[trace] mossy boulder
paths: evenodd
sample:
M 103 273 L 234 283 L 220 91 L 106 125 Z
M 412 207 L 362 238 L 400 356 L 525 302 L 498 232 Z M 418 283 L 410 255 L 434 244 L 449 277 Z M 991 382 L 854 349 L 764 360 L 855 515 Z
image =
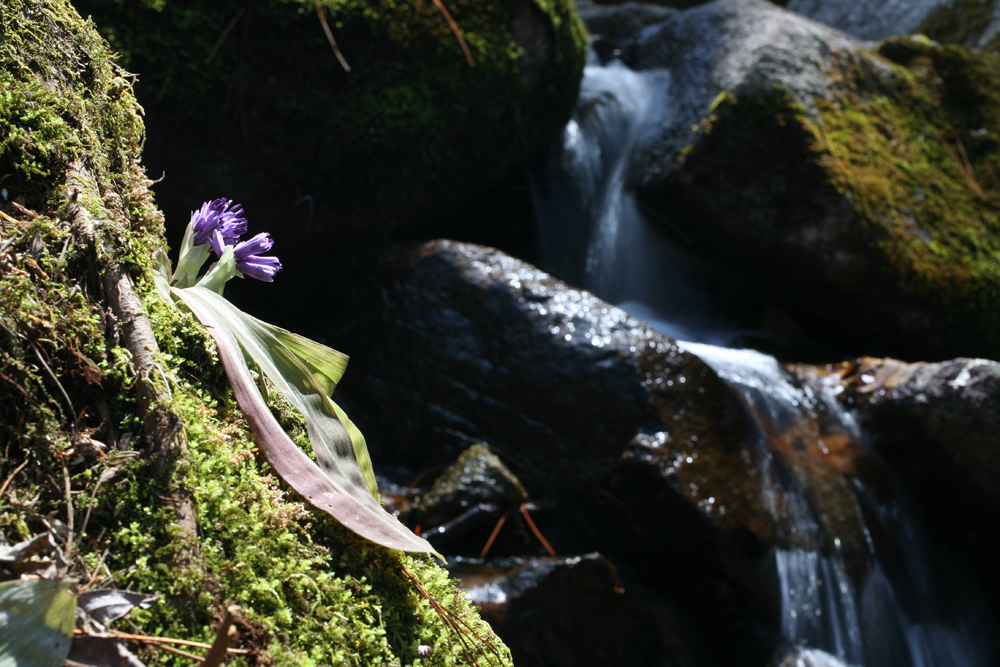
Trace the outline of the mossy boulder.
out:
M 993 49 L 995 36 L 1000 28 L 1000 9 L 994 0 L 920 0 L 904 2 L 867 2 L 863 0 L 789 0 L 785 6 L 790 10 L 831 26 L 863 40 L 882 40 L 890 37 L 918 33 L 944 43 L 955 43 Z
M 894 38 L 868 51 L 839 34 L 764 2 L 715 2 L 678 16 L 686 20 L 648 37 L 644 66 L 655 66 L 678 29 L 715 31 L 719 51 L 673 52 L 669 66 L 686 63 L 688 81 L 698 86 L 671 91 L 688 104 L 665 130 L 640 174 L 639 199 L 664 214 L 689 250 L 725 267 L 775 298 L 812 340 L 831 342 L 842 351 L 869 351 L 924 359 L 962 355 L 1000 356 L 1000 195 L 997 113 L 1000 109 L 1000 59 L 991 54 L 935 44 L 923 38 Z M 704 105 L 696 118 L 692 113 L 699 101 Z
M 431 216 L 484 190 L 561 130 L 573 108 L 586 56 L 586 34 L 570 0 L 507 0 L 446 2 L 475 62 L 471 67 L 444 14 L 429 0 L 324 0 L 319 4 L 351 72 L 345 71 L 332 51 L 312 0 L 227 0 L 223 2 L 177 0 L 124 3 L 119 0 L 79 0 L 80 13 L 91 15 L 120 55 L 120 65 L 141 75 L 135 91 L 147 114 L 148 140 L 144 156 L 151 173 L 167 175 L 155 189 L 161 207 L 179 226 L 202 201 L 222 195 L 243 204 L 253 225 L 271 231 L 288 261 L 278 292 L 292 297 L 322 274 L 344 286 L 372 246 L 417 216 Z M 286 322 L 295 317 L 299 302 L 282 298 L 272 305 Z M 179 237 L 178 226 L 167 233 Z
M 510 663 L 505 651 L 444 571 L 429 560 L 391 552 L 361 540 L 327 518 L 310 513 L 260 458 L 246 423 L 235 404 L 209 336 L 192 318 L 158 299 L 150 275 L 151 252 L 164 244 L 162 216 L 154 205 L 139 158 L 144 134 L 129 75 L 112 63 L 112 53 L 91 22 L 83 21 L 67 1 L 11 1 L 0 5 L 0 169 L 4 174 L 0 211 L 0 475 L 4 480 L 0 524 L 5 538 L 14 543 L 51 529 L 69 562 L 64 574 L 93 586 L 131 589 L 161 596 L 150 610 L 133 611 L 127 631 L 210 643 L 225 606 L 238 603 L 238 646 L 247 650 L 227 664 L 322 665 L 468 664 L 459 642 L 402 570 L 408 568 L 435 598 L 500 650 L 493 662 Z M 135 320 L 115 320 L 101 276 L 120 273 L 144 306 Z M 152 378 L 125 346 L 140 319 L 150 323 L 157 348 Z M 148 664 L 187 664 L 191 661 L 147 643 L 131 646 Z M 151 454 L 164 446 L 150 435 L 162 431 L 175 445 L 166 474 L 157 476 Z M 297 439 L 303 437 L 301 420 L 274 405 Z M 192 506 L 195 531 L 186 531 L 179 507 Z M 140 397 L 154 395 L 155 411 Z M 149 414 L 165 420 L 150 428 Z

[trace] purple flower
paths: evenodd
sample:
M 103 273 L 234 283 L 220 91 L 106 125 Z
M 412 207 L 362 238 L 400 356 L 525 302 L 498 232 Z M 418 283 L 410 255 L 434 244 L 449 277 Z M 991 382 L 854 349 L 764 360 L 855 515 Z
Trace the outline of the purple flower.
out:
M 273 276 L 283 268 L 277 257 L 264 257 L 258 255 L 270 250 L 274 244 L 268 233 L 260 233 L 247 241 L 237 244 L 234 250 L 234 257 L 238 271 L 253 278 L 267 282 L 273 282 Z
M 247 230 L 247 222 L 243 215 L 243 209 L 238 205 L 233 206 L 231 200 L 220 198 L 209 202 L 205 202 L 199 211 L 192 213 L 192 221 L 194 225 L 194 246 L 209 243 L 216 254 L 221 257 L 226 245 L 234 245 Z

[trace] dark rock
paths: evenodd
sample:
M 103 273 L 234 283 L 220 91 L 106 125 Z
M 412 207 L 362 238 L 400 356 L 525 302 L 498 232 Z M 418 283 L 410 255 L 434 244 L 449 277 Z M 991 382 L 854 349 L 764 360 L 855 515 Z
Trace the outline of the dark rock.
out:
M 866 359 L 859 362 L 845 380 L 844 399 L 857 409 L 871 441 L 872 448 L 888 461 L 910 493 L 923 518 L 925 528 L 936 543 L 949 549 L 960 561 L 968 565 L 986 589 L 995 610 L 1000 611 L 1000 577 L 994 556 L 1000 549 L 1000 363 L 981 359 L 958 359 L 942 363 L 906 364 L 893 360 Z
M 538 500 L 553 499 L 585 532 L 585 541 L 623 563 L 689 613 L 700 650 L 709 662 L 750 655 L 762 665 L 774 650 L 777 630 L 759 579 L 768 545 L 793 539 L 786 522 L 762 504 L 765 482 L 759 450 L 745 446 L 752 424 L 741 402 L 707 365 L 643 323 L 586 292 L 573 289 L 533 267 L 491 249 L 446 241 L 394 249 L 380 263 L 376 292 L 380 310 L 357 322 L 335 346 L 352 354 L 351 371 L 341 384 L 353 418 L 366 435 L 374 461 L 401 463 L 414 469 L 449 462 L 471 441 L 485 441 Z M 566 552 L 557 529 L 540 526 L 558 553 Z
M 643 28 L 666 20 L 678 13 L 677 9 L 652 3 L 627 1 L 621 4 L 606 5 L 590 3 L 578 3 L 578 11 L 591 34 L 621 45 L 628 43 L 636 37 Z
M 786 8 L 831 26 L 860 39 L 878 41 L 892 36 L 923 33 L 939 41 L 977 46 L 987 45 L 1000 29 L 1000 16 L 994 2 L 987 0 L 898 0 L 883 2 L 868 2 L 864 0 L 788 0 Z
M 453 465 L 437 478 L 430 490 L 422 496 L 418 510 L 418 522 L 429 528 L 447 522 L 481 503 L 503 508 L 515 507 L 529 498 L 522 484 L 488 448 L 481 444 L 477 444 L 464 451 Z
M 736 274 L 751 288 L 766 293 L 810 340 L 826 342 L 839 353 L 874 353 L 937 359 L 961 355 L 1000 356 L 1000 266 L 974 248 L 999 249 L 1000 207 L 996 206 L 1000 169 L 1000 59 L 990 54 L 936 45 L 925 39 L 898 38 L 869 51 L 847 35 L 761 0 L 719 0 L 690 10 L 642 33 L 633 54 L 637 67 L 669 72 L 668 102 L 656 138 L 636 158 L 633 175 L 640 201 L 666 223 L 663 228 L 687 251 Z M 863 304 L 864 318 L 850 314 Z
M 614 565 L 597 553 L 569 558 L 533 558 L 511 568 L 460 565 L 451 571 L 462 579 L 470 599 L 480 606 L 481 613 L 511 650 L 515 663 L 522 667 L 603 667 L 611 665 L 676 666 L 691 664 L 678 627 L 663 626 L 653 613 L 621 586 Z

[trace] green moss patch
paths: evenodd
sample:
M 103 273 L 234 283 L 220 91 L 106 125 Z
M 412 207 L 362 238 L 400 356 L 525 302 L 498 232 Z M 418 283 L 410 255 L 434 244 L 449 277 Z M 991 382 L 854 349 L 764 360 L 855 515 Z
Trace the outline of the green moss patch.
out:
M 863 61 L 845 61 L 831 69 L 831 96 L 814 100 L 812 112 L 781 88 L 753 100 L 720 96 L 666 190 L 651 195 L 686 218 L 710 221 L 691 231 L 697 249 L 752 277 L 794 313 L 813 340 L 833 341 L 853 352 L 876 350 L 897 356 L 946 357 L 965 355 L 997 356 L 1000 352 L 1000 143 L 1000 57 L 957 46 L 941 46 L 919 37 L 887 40 L 874 53 L 892 62 L 892 77 L 884 78 Z
M 269 472 L 235 403 L 209 337 L 189 316 L 158 300 L 149 273 L 151 250 L 162 245 L 162 216 L 154 205 L 139 161 L 144 131 L 128 75 L 110 62 L 110 52 L 93 27 L 62 0 L 4 3 L 0 11 L 5 40 L 0 45 L 0 163 L 9 199 L 0 198 L 0 511 L 3 536 L 16 542 L 51 529 L 70 557 L 69 575 L 88 586 L 125 588 L 161 595 L 153 609 L 138 610 L 115 626 L 124 631 L 210 642 L 226 605 L 240 604 L 238 645 L 251 651 L 226 664 L 261 665 L 449 665 L 470 663 L 461 643 L 401 570 L 405 565 L 443 606 L 468 624 L 469 632 L 490 640 L 508 665 L 510 657 L 446 573 L 427 558 L 408 557 L 367 543 L 324 516 L 314 516 Z M 178 461 L 170 479 L 151 479 L 135 367 L 119 339 L 121 329 L 104 303 L 102 276 L 111 262 L 128 268 L 149 311 L 161 352 L 152 377 L 165 406 L 181 418 L 188 454 Z M 182 488 L 193 496 L 198 532 L 193 541 L 178 532 L 175 497 Z M 189 665 L 191 661 L 152 644 L 131 645 L 150 664 Z M 94 218 L 93 238 L 84 232 L 67 201 L 74 196 Z M 274 405 L 290 428 L 301 430 L 301 419 Z
M 447 4 L 469 47 L 476 66 L 470 67 L 447 21 L 431 0 L 325 0 L 320 4 L 352 72 L 345 72 L 327 43 L 312 0 L 223 1 L 183 0 L 131 3 L 120 0 L 80 0 L 81 12 L 91 14 L 119 53 L 122 66 L 141 73 L 137 94 L 150 114 L 152 157 L 177 187 L 193 187 L 192 202 L 224 190 L 260 219 L 263 214 L 271 226 L 307 216 L 306 204 L 294 213 L 291 204 L 306 194 L 314 200 L 313 224 L 328 226 L 350 223 L 379 228 L 410 217 L 418 209 L 484 187 L 544 138 L 557 131 L 571 114 L 586 55 L 585 31 L 569 0 L 456 1 Z M 545 34 L 514 35 L 518 16 L 532 16 L 528 24 L 546 26 Z M 527 64 L 534 66 L 532 81 L 523 77 Z M 336 212 L 323 210 L 327 200 Z

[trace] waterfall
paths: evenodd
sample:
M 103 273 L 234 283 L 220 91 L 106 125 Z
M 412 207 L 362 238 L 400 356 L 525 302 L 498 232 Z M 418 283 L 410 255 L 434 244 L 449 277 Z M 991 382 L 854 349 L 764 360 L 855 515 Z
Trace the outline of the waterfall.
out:
M 786 539 L 771 551 L 765 575 L 773 582 L 781 602 L 780 630 L 788 643 L 818 657 L 812 664 L 844 664 L 859 667 L 988 667 L 988 650 L 974 612 L 980 602 L 937 564 L 888 472 L 877 485 L 847 469 L 860 457 L 868 457 L 858 425 L 834 398 L 835 385 L 819 377 L 795 377 L 772 357 L 755 351 L 728 348 L 741 332 L 711 307 L 710 282 L 700 265 L 670 242 L 641 211 L 630 185 L 631 161 L 650 134 L 667 121 L 670 80 L 664 72 L 633 72 L 619 62 L 603 66 L 593 63 L 586 68 L 577 111 L 554 147 L 545 168 L 533 174 L 533 194 L 545 267 L 629 311 L 666 335 L 683 341 L 680 346 L 703 359 L 738 393 L 759 426 L 753 440 L 766 482 L 762 506 L 788 528 Z

